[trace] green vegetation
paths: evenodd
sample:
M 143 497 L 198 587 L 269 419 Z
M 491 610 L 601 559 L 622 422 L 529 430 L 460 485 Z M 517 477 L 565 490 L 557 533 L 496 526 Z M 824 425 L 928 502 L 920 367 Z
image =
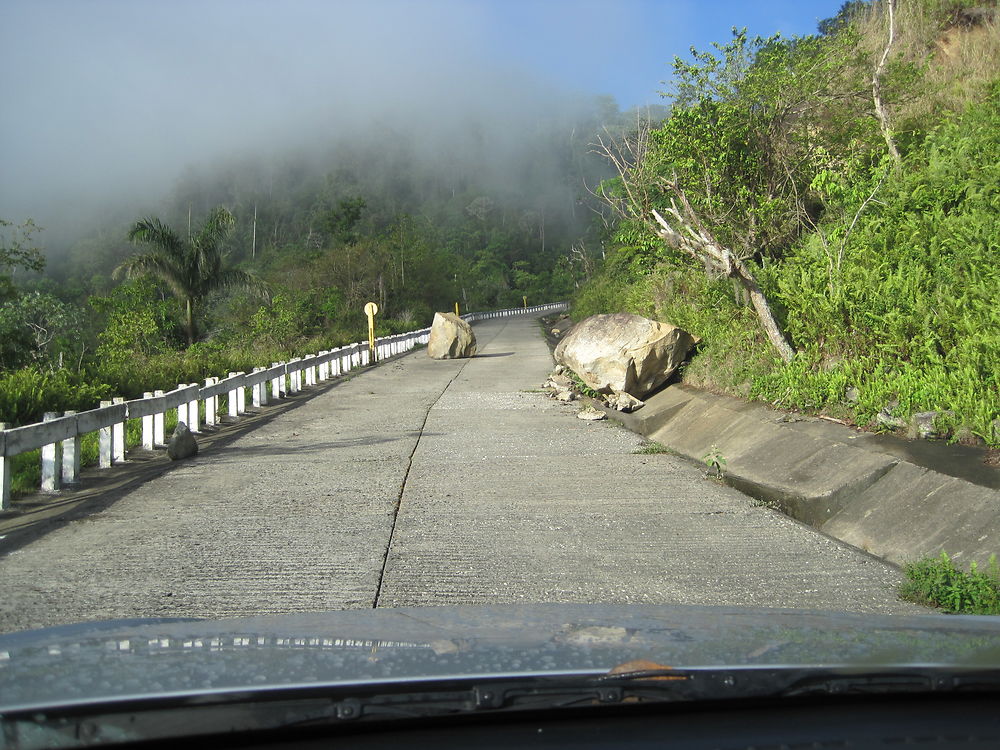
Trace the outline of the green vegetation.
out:
M 634 454 L 650 455 L 659 454 L 664 454 L 677 455 L 675 451 L 666 446 L 654 441 L 648 441 L 634 451 Z
M 906 580 L 900 588 L 900 597 L 917 603 L 940 608 L 949 613 L 1000 615 L 1000 570 L 995 555 L 991 557 L 986 571 L 980 570 L 975 562 L 971 562 L 969 572 L 961 571 L 943 551 L 938 558 L 926 558 L 905 567 Z
M 574 390 L 583 395 L 603 402 L 604 398 L 601 393 L 587 385 L 577 373 L 567 368 L 564 373 L 572 383 Z
M 890 45 L 886 2 L 853 2 L 821 26 L 823 34 L 805 38 L 750 38 L 738 31 L 731 42 L 674 63 L 671 116 L 655 127 L 597 146 L 619 172 L 598 191 L 618 216 L 605 266 L 574 298 L 574 318 L 623 309 L 678 324 L 703 339 L 682 376 L 688 383 L 789 408 L 818 411 L 874 427 L 883 409 L 905 419 L 915 412 L 938 411 L 950 435 L 1000 445 L 1000 267 L 996 262 L 1000 244 L 1000 40 L 995 20 L 967 21 L 961 2 L 898 0 Z
M 43 411 L 92 408 L 102 396 L 138 397 L 145 390 L 165 389 L 361 340 L 367 333 L 363 304 L 377 301 L 376 336 L 427 327 L 435 310 L 485 310 L 565 299 L 588 278 L 601 251 L 592 208 L 602 208 L 583 188 L 609 176 L 609 168 L 587 145 L 606 128 L 618 133 L 637 117 L 599 98 L 512 137 L 510 151 L 498 156 L 488 138 L 470 136 L 454 159 L 430 158 L 419 133 L 374 123 L 363 136 L 334 136 L 307 155 L 275 154 L 191 167 L 157 208 L 157 216 L 107 225 L 67 247 L 40 249 L 45 232 L 31 222 L 0 222 L 0 421 L 18 425 L 40 420 Z
M 724 476 L 724 472 L 727 461 L 716 445 L 712 445 L 710 451 L 703 456 L 702 461 L 715 473 L 715 478 L 720 479 Z
M 156 217 L 140 219 L 127 233 L 132 243 L 152 245 L 155 249 L 147 253 L 130 256 L 113 271 L 113 278 L 153 276 L 161 280 L 184 305 L 184 321 L 188 345 L 194 344 L 196 338 L 195 311 L 213 291 L 227 289 L 238 289 L 267 297 L 267 287 L 252 275 L 242 270 L 224 267 L 220 246 L 235 223 L 235 218 L 225 207 L 218 207 L 210 213 L 201 230 L 186 242 Z

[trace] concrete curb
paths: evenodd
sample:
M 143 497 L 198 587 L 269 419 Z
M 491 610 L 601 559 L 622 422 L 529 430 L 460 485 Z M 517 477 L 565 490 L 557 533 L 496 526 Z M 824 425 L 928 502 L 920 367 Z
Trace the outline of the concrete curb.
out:
M 605 408 L 610 418 L 686 457 L 698 461 L 714 450 L 726 459 L 725 481 L 739 490 L 774 505 L 787 514 L 831 536 L 899 565 L 944 551 L 960 562 L 985 564 L 993 553 L 1000 552 L 1000 472 L 980 474 L 976 482 L 942 473 L 907 460 L 905 447 L 895 447 L 866 433 L 811 417 L 803 417 L 678 384 L 667 387 L 649 398 L 643 408 L 630 415 Z

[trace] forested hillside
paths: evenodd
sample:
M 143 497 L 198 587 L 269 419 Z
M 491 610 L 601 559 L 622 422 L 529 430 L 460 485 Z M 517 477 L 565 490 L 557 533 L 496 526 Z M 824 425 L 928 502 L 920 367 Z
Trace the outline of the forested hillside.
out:
M 736 30 L 731 40 L 674 63 L 670 117 L 658 125 L 598 145 L 619 173 L 602 185 L 602 195 L 618 216 L 606 266 L 575 298 L 575 317 L 623 308 L 680 325 L 703 338 L 683 376 L 686 382 L 791 408 L 811 410 L 862 425 L 996 445 L 1000 440 L 1000 265 L 1000 42 L 996 4 L 927 0 L 847 2 L 837 16 L 821 23 L 817 35 L 804 38 L 750 38 Z M 912 415 L 928 412 L 921 428 Z
M 102 394 L 130 396 L 357 340 L 364 335 L 363 303 L 374 299 L 380 306 L 377 329 L 380 335 L 427 326 L 435 310 L 485 310 L 568 298 L 594 269 L 602 253 L 598 216 L 607 211 L 588 191 L 613 173 L 590 146 L 602 132 L 623 133 L 641 119 L 665 112 L 622 113 L 610 99 L 578 101 L 512 129 L 470 113 L 466 121 L 423 132 L 410 123 L 383 121 L 318 139 L 299 150 L 287 149 L 192 165 L 148 215 L 116 218 L 65 247 L 36 251 L 46 233 L 31 224 L 5 226 L 0 328 L 0 420 L 15 423 L 38 419 L 44 410 L 91 407 Z M 213 260 L 196 273 L 242 279 L 244 283 L 193 283 L 164 270 L 162 251 L 174 247 L 178 264 L 191 249 L 204 256 L 209 244 Z

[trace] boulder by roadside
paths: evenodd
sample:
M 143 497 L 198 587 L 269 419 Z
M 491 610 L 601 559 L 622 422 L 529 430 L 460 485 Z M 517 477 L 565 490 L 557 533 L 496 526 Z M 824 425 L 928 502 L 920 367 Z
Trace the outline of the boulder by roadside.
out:
M 168 443 L 167 450 L 167 454 L 171 460 L 179 460 L 191 457 L 198 453 L 198 445 L 194 436 L 191 432 L 187 424 L 179 421 Z
M 615 313 L 592 316 L 576 324 L 561 340 L 554 352 L 556 362 L 574 371 L 589 388 L 604 394 L 628 394 L 638 400 L 667 381 L 684 359 L 696 339 L 678 327 L 628 313 Z

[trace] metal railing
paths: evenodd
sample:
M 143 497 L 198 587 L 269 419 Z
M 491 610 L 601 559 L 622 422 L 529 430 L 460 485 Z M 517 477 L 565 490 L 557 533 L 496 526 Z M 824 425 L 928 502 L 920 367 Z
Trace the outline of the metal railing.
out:
M 192 432 L 200 432 L 202 407 L 205 415 L 204 426 L 220 424 L 220 397 L 226 396 L 228 418 L 235 420 L 252 408 L 258 408 L 370 363 L 371 353 L 367 342 L 358 342 L 339 348 L 275 363 L 266 368 L 255 368 L 251 373 L 231 372 L 225 377 L 209 377 L 204 384 L 180 384 L 175 390 L 146 392 L 142 398 L 130 400 L 119 398 L 101 402 L 98 408 L 80 412 L 46 413 L 43 422 L 10 429 L 0 429 L 0 509 L 9 508 L 11 488 L 11 458 L 41 448 L 41 491 L 58 492 L 62 487 L 79 481 L 81 466 L 81 439 L 85 434 L 99 432 L 98 468 L 107 469 L 126 460 L 126 427 L 129 419 L 142 419 L 141 447 L 149 450 L 166 447 L 165 423 L 167 411 L 176 408 L 178 422 L 185 422 Z M 431 328 L 417 330 L 376 339 L 375 358 L 380 360 L 411 351 L 417 344 L 427 344 Z M 467 314 L 460 316 L 468 322 L 566 309 L 567 302 Z

